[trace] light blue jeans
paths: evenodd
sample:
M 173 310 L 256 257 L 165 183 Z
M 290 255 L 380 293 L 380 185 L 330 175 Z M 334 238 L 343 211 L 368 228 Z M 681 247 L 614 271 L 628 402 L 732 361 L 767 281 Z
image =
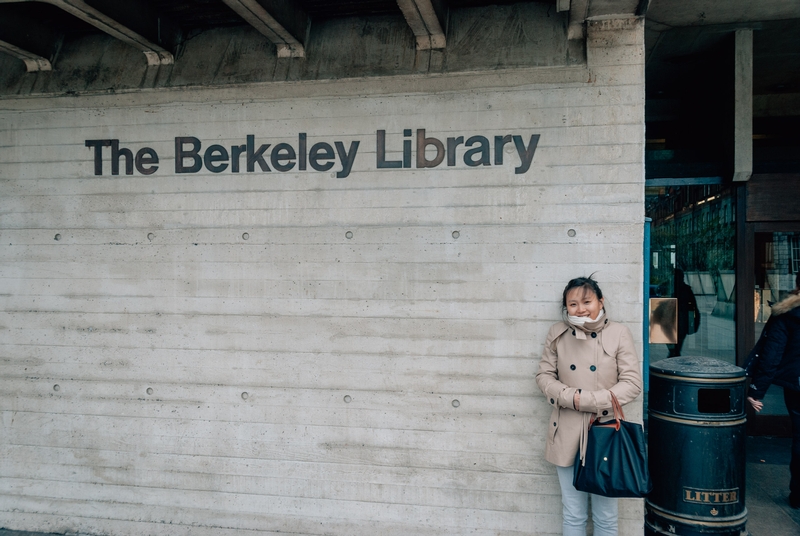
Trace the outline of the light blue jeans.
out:
M 591 496 L 591 507 L 594 530 L 593 536 L 618 536 L 618 508 L 617 499 L 605 497 L 576 490 L 572 483 L 574 474 L 573 467 L 556 467 L 562 492 L 563 518 L 563 536 L 586 536 L 586 529 L 588 518 L 589 500 Z

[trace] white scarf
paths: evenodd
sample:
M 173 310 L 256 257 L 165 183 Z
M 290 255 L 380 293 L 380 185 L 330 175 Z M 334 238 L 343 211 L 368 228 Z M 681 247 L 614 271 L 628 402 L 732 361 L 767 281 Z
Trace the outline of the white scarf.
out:
M 592 319 L 587 316 L 585 317 L 567 316 L 570 323 L 576 326 L 582 326 L 587 323 L 593 323 L 600 319 L 604 314 L 604 309 L 601 309 L 596 319 Z

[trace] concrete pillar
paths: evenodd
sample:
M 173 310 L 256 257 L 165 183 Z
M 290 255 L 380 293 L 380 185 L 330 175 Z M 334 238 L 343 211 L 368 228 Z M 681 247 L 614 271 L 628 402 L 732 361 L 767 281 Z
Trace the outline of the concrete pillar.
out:
M 736 30 L 735 36 L 734 67 L 734 160 L 733 181 L 747 181 L 751 177 L 753 169 L 753 150 L 752 145 L 753 123 L 753 33 L 752 29 Z

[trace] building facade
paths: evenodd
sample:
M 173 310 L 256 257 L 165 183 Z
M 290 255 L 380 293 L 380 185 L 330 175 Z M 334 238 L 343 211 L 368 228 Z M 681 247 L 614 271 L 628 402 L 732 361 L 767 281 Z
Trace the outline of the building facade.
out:
M 533 381 L 547 328 L 560 317 L 560 292 L 571 277 L 594 274 L 605 292 L 608 314 L 631 328 L 646 367 L 676 349 L 648 340 L 647 298 L 672 296 L 678 273 L 694 290 L 700 323 L 681 343 L 683 353 L 742 364 L 776 302 L 791 289 L 800 264 L 800 7 L 792 0 L 762 1 L 571 0 L 499 2 L 484 0 L 353 0 L 349 2 L 255 0 L 23 1 L 0 1 L 0 468 L 0 528 L 98 535 L 182 534 L 517 535 L 561 533 L 560 494 L 554 468 L 542 460 L 549 407 Z M 779 435 L 787 429 L 779 389 L 769 391 L 765 414 L 748 416 L 749 433 Z M 643 501 L 624 500 L 620 534 L 642 534 Z M 641 421 L 645 395 L 625 409 L 628 417 Z
M 537 2 L 449 10 L 445 48 L 422 49 L 401 15 L 332 18 L 309 26 L 302 57 L 287 57 L 251 27 L 221 26 L 196 32 L 182 40 L 172 63 L 148 64 L 140 50 L 103 34 L 66 34 L 50 71 L 29 71 L 19 57 L 3 54 L 3 92 L 0 102 L 0 322 L 2 326 L 0 526 L 20 530 L 119 535 L 331 534 L 364 535 L 517 535 L 561 533 L 560 493 L 554 468 L 542 459 L 549 407 L 533 382 L 546 330 L 560 318 L 560 292 L 571 277 L 594 274 L 607 296 L 607 310 L 642 342 L 644 179 L 644 21 L 633 12 L 583 21 L 577 37 L 568 12 Z M 642 534 L 643 501 L 624 500 L 621 509 L 621 535 Z M 641 398 L 625 411 L 641 420 Z

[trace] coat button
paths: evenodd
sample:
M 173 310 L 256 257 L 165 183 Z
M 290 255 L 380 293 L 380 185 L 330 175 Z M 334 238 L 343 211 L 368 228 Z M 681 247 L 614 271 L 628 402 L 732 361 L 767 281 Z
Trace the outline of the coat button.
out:
M 608 323 L 608 319 L 607 318 L 604 322 L 604 324 L 607 324 Z
M 551 398 L 550 401 L 551 405 L 552 404 L 556 403 L 553 401 L 555 400 Z
M 592 372 L 596 371 L 596 366 L 592 365 L 591 367 L 590 365 L 590 369 Z
M 575 330 L 573 330 L 572 333 L 573 336 L 577 335 L 576 334 Z
M 596 338 L 597 336 L 598 335 L 594 332 L 593 331 L 591 335 L 593 337 L 591 338 Z
M 576 370 L 576 365 L 572 364 L 571 366 L 570 364 L 570 370 L 574 370 L 572 371 Z
M 557 423 L 555 422 L 553 423 L 554 427 L 557 426 Z
M 604 416 L 608 415 L 608 411 L 606 410 L 605 409 L 602 413 L 603 417 Z

